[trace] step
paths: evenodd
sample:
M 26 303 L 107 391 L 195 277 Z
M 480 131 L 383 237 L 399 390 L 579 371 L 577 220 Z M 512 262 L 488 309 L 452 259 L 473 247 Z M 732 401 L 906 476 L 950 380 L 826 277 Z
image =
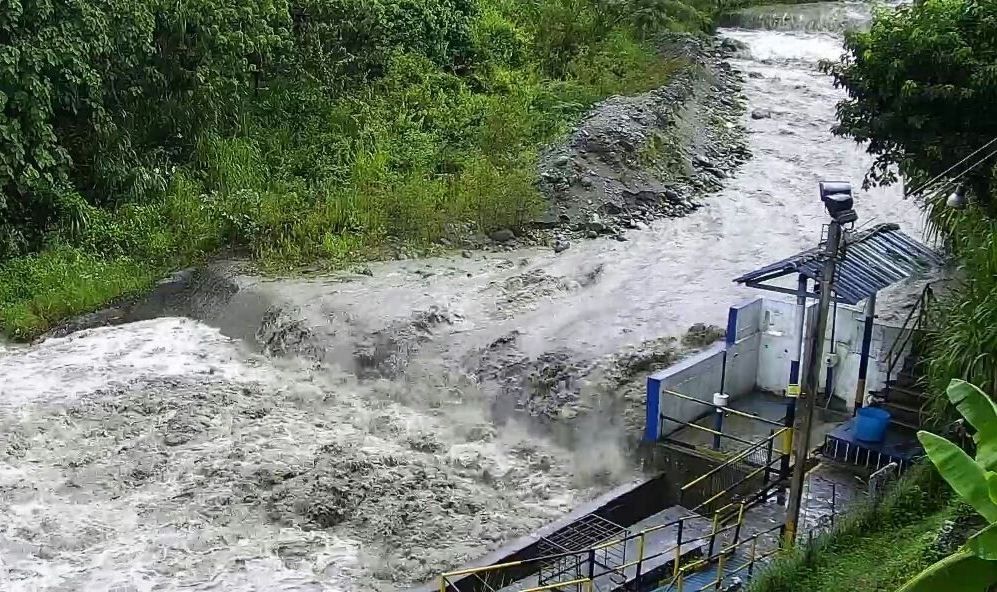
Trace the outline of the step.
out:
M 887 401 L 880 406 L 890 412 L 893 421 L 898 424 L 916 428 L 920 425 L 920 406 L 915 406 Z
M 884 401 L 914 407 L 921 407 L 927 400 L 925 396 L 917 391 L 900 387 L 896 387 L 888 386 L 881 394 Z
M 888 381 L 891 384 L 908 387 L 916 387 L 922 379 L 922 375 L 919 373 L 914 373 L 901 370 L 897 375 L 895 379 Z
M 883 391 L 883 395 L 887 402 L 909 406 L 920 407 L 927 399 L 923 392 L 918 389 L 896 385 L 888 385 L 886 389 Z
M 920 369 L 923 365 L 924 362 L 918 358 L 913 356 L 907 356 L 900 366 L 900 372 L 909 373 L 915 375 L 921 375 Z

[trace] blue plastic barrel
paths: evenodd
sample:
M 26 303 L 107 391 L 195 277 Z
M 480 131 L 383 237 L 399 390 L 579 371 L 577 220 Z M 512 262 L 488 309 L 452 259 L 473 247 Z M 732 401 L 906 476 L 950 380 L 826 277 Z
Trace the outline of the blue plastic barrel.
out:
M 888 424 L 891 416 L 889 412 L 883 409 L 874 407 L 861 408 L 857 413 L 857 419 L 855 431 L 857 440 L 869 442 L 880 442 L 884 440 Z

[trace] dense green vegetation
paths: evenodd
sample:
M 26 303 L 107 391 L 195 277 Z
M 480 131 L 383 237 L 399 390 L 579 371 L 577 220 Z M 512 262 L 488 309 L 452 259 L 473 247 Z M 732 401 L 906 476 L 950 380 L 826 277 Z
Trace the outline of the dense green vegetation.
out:
M 668 30 L 699 31 L 709 28 L 714 8 L 711 0 L 359 0 L 201 0 L 186 3 L 125 0 L 0 0 L 0 273 L 0 328 L 15 337 L 30 338 L 65 316 L 144 289 L 154 277 L 224 247 L 244 251 L 273 269 L 311 261 L 341 262 L 377 252 L 388 240 L 428 243 L 444 237 L 519 225 L 530 219 L 540 200 L 535 184 L 537 149 L 561 135 L 590 104 L 611 94 L 640 92 L 662 84 L 679 64 L 656 50 L 655 36 Z
M 997 406 L 989 397 L 973 385 L 959 380 L 953 380 L 947 390 L 948 399 L 974 430 L 975 458 L 970 456 L 959 445 L 931 432 L 921 431 L 918 436 L 929 459 L 954 492 L 985 521 L 986 527 L 968 537 L 965 545 L 941 558 L 914 577 L 902 588 L 901 592 L 933 592 L 937 590 L 987 590 L 997 582 L 997 471 Z
M 872 592 L 893 592 L 916 573 L 952 551 L 938 536 L 939 528 L 945 520 L 953 519 L 960 523 L 972 518 L 972 510 L 952 501 L 941 480 L 930 466 L 921 466 L 911 471 L 879 501 L 869 501 L 853 509 L 838 521 L 833 530 L 779 558 L 750 582 L 749 592 L 846 592 L 856 590 Z
M 887 183 L 895 181 L 897 171 L 908 179 L 908 187 L 915 188 L 940 175 L 941 181 L 919 196 L 938 234 L 959 261 L 960 284 L 942 299 L 936 324 L 938 330 L 929 343 L 930 393 L 937 399 L 937 414 L 947 405 L 943 391 L 952 377 L 964 378 L 989 392 L 997 392 L 997 175 L 997 144 L 987 145 L 997 137 L 997 3 L 989 0 L 927 0 L 878 14 L 869 31 L 848 35 L 844 60 L 825 66 L 850 97 L 839 105 L 838 133 L 867 143 L 868 149 L 878 159 L 866 182 Z M 946 197 L 960 187 L 970 202 L 960 210 L 946 206 Z

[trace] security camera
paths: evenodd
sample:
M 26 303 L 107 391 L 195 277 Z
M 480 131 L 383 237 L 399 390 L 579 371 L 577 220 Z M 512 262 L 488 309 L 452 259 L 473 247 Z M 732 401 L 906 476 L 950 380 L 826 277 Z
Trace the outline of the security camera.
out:
M 854 202 L 850 183 L 846 182 L 820 182 L 819 185 L 820 196 L 828 212 L 833 219 L 841 223 L 853 222 L 857 219 L 857 215 L 852 207 Z

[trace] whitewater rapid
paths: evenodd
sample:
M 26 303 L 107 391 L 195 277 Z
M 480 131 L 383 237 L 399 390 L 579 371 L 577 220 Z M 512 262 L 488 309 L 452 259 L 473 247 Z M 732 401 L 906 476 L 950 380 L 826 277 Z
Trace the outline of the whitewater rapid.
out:
M 447 317 L 426 330 L 424 319 L 406 345 L 412 359 L 394 375 L 359 379 L 347 364 L 261 355 L 258 347 L 221 328 L 174 316 L 88 331 L 26 347 L 0 348 L 0 588 L 12 592 L 90 590 L 134 591 L 205 590 L 233 592 L 395 590 L 467 562 L 562 515 L 580 502 L 641 475 L 623 452 L 621 426 L 602 424 L 580 445 L 535 433 L 514 421 L 496 424 L 487 391 L 461 373 L 465 363 L 506 336 L 515 334 L 522 355 L 533 358 L 556 350 L 571 359 L 592 360 L 660 337 L 679 335 L 693 322 L 723 323 L 728 305 L 758 294 L 730 283 L 737 275 L 815 244 L 827 217 L 816 195 L 818 180 L 849 180 L 858 188 L 871 159 L 853 142 L 831 136 L 835 102 L 843 96 L 815 66 L 841 54 L 841 35 L 834 32 L 726 29 L 719 33 L 748 47 L 732 64 L 744 73 L 752 159 L 697 213 L 626 233 L 628 241 L 594 240 L 576 244 L 562 254 L 531 248 L 516 253 L 372 264 L 372 277 L 343 282 L 299 278 L 256 286 L 293 308 L 331 342 L 349 331 L 382 335 L 385 328 L 435 306 L 447 310 Z M 924 232 L 920 212 L 896 187 L 858 192 L 859 225 L 893 221 L 917 238 Z

